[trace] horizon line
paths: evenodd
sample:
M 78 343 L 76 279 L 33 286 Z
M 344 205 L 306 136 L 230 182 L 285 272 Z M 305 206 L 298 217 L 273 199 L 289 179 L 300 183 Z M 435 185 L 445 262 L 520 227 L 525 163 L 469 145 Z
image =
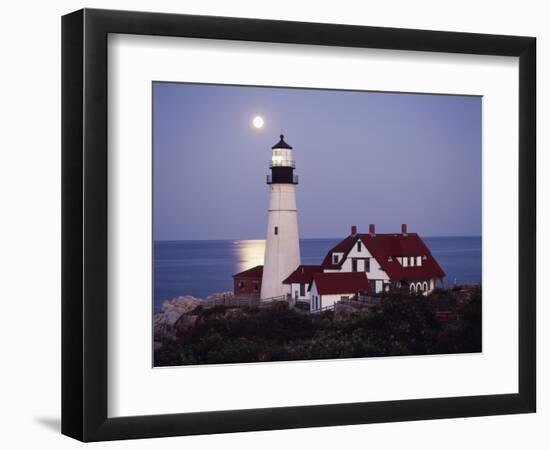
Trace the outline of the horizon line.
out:
M 231 238 L 217 238 L 215 239 L 153 239 L 154 242 L 163 242 L 186 241 L 194 241 L 198 242 L 209 241 L 265 241 L 265 238 L 253 238 L 249 239 Z M 472 238 L 477 237 L 481 238 L 483 236 L 481 234 L 477 235 L 429 235 L 421 236 L 420 234 L 413 232 L 408 234 L 418 234 L 422 238 Z M 343 236 L 335 237 L 313 237 L 299 238 L 299 240 L 319 240 L 326 239 L 324 240 L 333 239 L 343 239 L 349 235 L 342 237 Z M 376 233 L 379 234 L 401 234 L 401 232 L 395 232 L 393 233 Z M 369 234 L 367 233 L 357 233 L 360 234 Z

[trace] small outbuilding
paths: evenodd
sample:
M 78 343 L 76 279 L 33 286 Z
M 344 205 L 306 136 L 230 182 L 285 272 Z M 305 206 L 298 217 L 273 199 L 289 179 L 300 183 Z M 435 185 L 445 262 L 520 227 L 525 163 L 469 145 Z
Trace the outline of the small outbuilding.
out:
M 260 297 L 261 286 L 263 273 L 263 265 L 259 265 L 254 267 L 233 275 L 234 285 L 234 295 L 239 297 L 258 298 Z

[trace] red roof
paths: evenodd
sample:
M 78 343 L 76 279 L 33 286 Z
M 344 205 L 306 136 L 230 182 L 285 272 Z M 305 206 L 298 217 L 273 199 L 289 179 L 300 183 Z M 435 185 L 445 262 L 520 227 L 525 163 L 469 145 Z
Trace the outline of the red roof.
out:
M 335 294 L 351 294 L 359 292 L 368 292 L 369 288 L 366 273 L 362 272 L 335 272 L 331 273 L 321 272 L 313 274 L 313 280 L 320 295 Z
M 342 253 L 346 254 L 350 251 L 357 239 L 358 235 L 350 235 L 342 240 L 337 244 L 328 252 L 323 261 L 320 265 L 325 269 L 339 269 L 339 264 L 333 264 L 332 255 L 334 253 Z M 340 262 L 343 262 L 345 258 L 340 258 Z
M 254 267 L 233 275 L 233 277 L 246 278 L 261 278 L 263 273 L 263 265 L 259 265 Z
M 305 283 L 311 283 L 314 273 L 318 272 L 322 272 L 323 268 L 319 265 L 300 265 L 297 269 L 288 276 L 283 282 L 283 284 L 289 284 L 294 283 L 298 284 Z
M 408 280 L 423 280 L 433 278 L 441 278 L 446 275 L 420 237 L 415 233 L 391 233 L 387 234 L 360 234 L 348 236 L 329 251 L 322 263 L 323 269 L 338 269 L 340 264 L 332 264 L 332 252 L 343 252 L 345 257 L 359 238 L 390 278 L 395 281 Z M 396 258 L 405 256 L 422 256 L 422 266 L 411 266 L 403 267 Z M 345 259 L 341 258 L 340 263 Z

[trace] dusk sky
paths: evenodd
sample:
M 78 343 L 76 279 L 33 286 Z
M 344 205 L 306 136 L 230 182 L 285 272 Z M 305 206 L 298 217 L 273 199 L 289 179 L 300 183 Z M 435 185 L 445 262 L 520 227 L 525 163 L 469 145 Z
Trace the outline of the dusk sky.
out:
M 481 235 L 481 97 L 253 87 L 168 83 L 153 83 L 154 240 L 236 239 L 264 239 L 267 225 L 268 188 L 266 183 L 272 148 L 283 129 L 286 141 L 293 147 L 299 184 L 297 188 L 298 217 L 300 238 L 346 237 L 352 224 L 365 233 L 369 223 L 376 223 L 377 232 L 397 232 L 402 223 L 408 223 L 410 232 L 417 232 L 422 236 L 450 236 Z M 252 121 L 255 116 L 262 116 L 266 124 L 260 129 L 253 128 Z

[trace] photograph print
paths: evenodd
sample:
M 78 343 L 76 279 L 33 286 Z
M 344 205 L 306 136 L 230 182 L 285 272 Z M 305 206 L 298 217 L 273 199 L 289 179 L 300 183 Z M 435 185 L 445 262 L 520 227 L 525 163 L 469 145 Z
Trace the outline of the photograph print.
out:
M 153 361 L 155 367 L 197 365 L 471 353 L 482 352 L 482 96 L 160 82 L 152 82 L 153 172 Z

